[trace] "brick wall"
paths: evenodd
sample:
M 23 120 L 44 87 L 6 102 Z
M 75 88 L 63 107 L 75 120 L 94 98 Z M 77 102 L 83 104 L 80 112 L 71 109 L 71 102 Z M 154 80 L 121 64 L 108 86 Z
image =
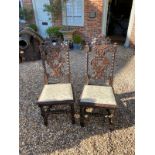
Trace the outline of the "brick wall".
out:
M 80 27 L 79 26 L 77 27 L 72 27 L 75 28 L 84 34 L 85 37 L 91 37 L 95 34 L 97 34 L 101 33 L 102 25 L 102 13 L 103 9 L 102 11 L 103 5 L 102 0 L 88 0 L 86 1 L 84 0 L 84 26 Z M 32 0 L 23 0 L 24 6 L 25 7 L 32 8 Z M 96 12 L 96 18 L 89 18 L 89 13 L 92 12 Z M 62 16 L 61 19 L 57 20 L 55 23 L 60 26 L 61 24 L 62 26 Z
M 33 17 L 32 19 L 27 22 L 30 23 L 35 23 L 35 19 L 34 14 L 32 3 L 32 0 L 23 0 L 23 7 L 27 9 L 28 10 L 32 10 L 33 12 Z
M 102 32 L 102 20 L 103 4 L 103 0 L 84 0 L 84 26 L 80 26 L 72 27 L 78 30 L 87 38 L 87 37 L 89 38 L 93 36 L 94 34 L 98 34 Z M 23 0 L 24 6 L 25 7 L 32 8 L 32 0 Z M 89 13 L 91 12 L 96 12 L 96 17 L 94 18 L 89 18 Z M 55 23 L 60 26 L 61 24 L 62 26 L 62 16 L 61 19 L 57 20 Z
M 26 8 L 32 8 L 32 0 L 23 0 L 23 6 Z
M 103 5 L 103 0 L 84 0 L 84 26 L 72 26 L 72 28 L 74 28 L 81 32 L 84 36 L 86 38 L 90 38 L 95 34 L 100 34 L 102 31 L 102 19 Z M 130 43 L 133 48 L 135 45 L 135 21 L 133 26 L 130 39 Z M 23 0 L 23 3 L 24 7 L 33 8 L 32 5 L 32 0 Z M 96 12 L 96 18 L 89 18 L 89 13 L 92 12 Z M 55 22 L 55 25 L 61 26 L 62 24 L 62 16 L 60 19 Z M 33 20 L 30 22 L 34 22 L 34 18 Z
M 84 33 L 87 37 L 91 37 L 95 34 L 97 34 L 101 33 L 102 29 L 101 31 L 102 27 L 102 19 L 103 5 L 102 0 L 87 0 L 89 1 L 85 1 L 84 8 L 85 8 L 84 10 L 85 14 L 84 19 Z M 96 18 L 89 18 L 89 13 L 92 12 L 96 12 Z
M 88 1 L 84 1 L 84 26 L 72 26 L 72 28 L 74 28 L 81 32 L 86 37 L 84 38 L 89 38 L 93 36 L 95 34 L 100 34 L 102 31 L 102 17 L 103 5 L 102 1 L 104 0 L 86 0 Z M 89 18 L 89 13 L 91 12 L 96 12 L 96 17 L 94 18 Z M 62 25 L 62 17 L 60 20 L 56 21 L 56 25 Z

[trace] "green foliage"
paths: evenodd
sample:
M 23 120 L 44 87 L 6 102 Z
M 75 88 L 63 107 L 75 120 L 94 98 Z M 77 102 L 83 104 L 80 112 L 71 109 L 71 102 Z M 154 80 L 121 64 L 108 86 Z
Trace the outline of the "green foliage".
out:
M 62 9 L 61 0 L 50 0 L 50 5 L 45 4 L 44 7 L 44 11 L 45 11 L 51 14 L 52 16 L 53 21 L 57 21 L 56 20 L 60 18 L 58 17 L 60 17 L 62 13 Z
M 36 24 L 30 24 L 27 26 L 33 29 L 33 30 L 37 32 L 38 28 L 37 28 Z
M 73 36 L 73 43 L 80 44 L 82 43 L 82 39 L 80 35 L 76 34 L 74 35 Z
M 21 7 L 19 10 L 19 17 L 20 19 L 31 20 L 33 17 L 33 10 L 32 9 L 24 8 L 22 9 Z
M 19 8 L 19 18 L 23 20 L 25 18 L 23 9 L 21 8 Z
M 57 38 L 61 37 L 62 39 L 63 35 L 60 31 L 60 27 L 56 26 L 52 27 L 50 27 L 46 30 L 47 34 L 51 37 L 59 37 Z

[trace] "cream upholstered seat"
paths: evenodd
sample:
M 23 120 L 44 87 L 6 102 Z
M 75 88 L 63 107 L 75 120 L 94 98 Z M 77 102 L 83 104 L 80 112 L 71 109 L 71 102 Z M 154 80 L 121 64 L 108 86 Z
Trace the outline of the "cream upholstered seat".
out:
M 52 84 L 44 85 L 42 92 L 38 100 L 38 102 L 43 102 L 58 101 L 72 101 L 73 99 L 72 87 L 70 83 L 65 84 L 61 83 L 57 84 Z
M 92 103 L 98 105 L 104 106 L 107 107 L 116 107 L 117 104 L 116 103 L 115 97 L 113 93 L 112 87 L 110 86 L 105 86 L 89 85 L 85 85 L 84 88 L 83 93 L 82 93 L 80 102 L 89 103 L 87 104 Z

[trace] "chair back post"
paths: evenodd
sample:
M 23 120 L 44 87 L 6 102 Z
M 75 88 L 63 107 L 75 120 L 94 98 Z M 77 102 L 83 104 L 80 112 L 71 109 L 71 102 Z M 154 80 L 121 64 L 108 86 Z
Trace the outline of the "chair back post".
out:
M 68 82 L 71 83 L 72 83 L 71 73 L 70 64 L 70 53 L 69 48 L 67 48 L 66 53 L 66 59 L 67 63 L 68 73 L 67 78 L 68 76 Z
M 46 55 L 45 52 L 46 54 L 45 49 L 45 44 L 43 41 L 42 43 L 39 47 L 40 55 L 41 53 L 42 64 L 44 72 L 44 84 L 48 84 L 48 76 L 46 68 L 45 59 L 46 59 Z
M 114 51 L 112 57 L 112 62 L 111 71 L 111 75 L 109 80 L 109 84 L 113 87 L 113 79 L 114 69 L 115 59 L 115 55 L 117 51 L 117 43 L 114 43 L 113 48 L 114 46 Z
M 85 79 L 87 85 L 89 82 L 88 68 L 89 62 L 89 56 L 90 48 L 88 44 L 86 44 L 85 47 L 84 52 L 85 50 L 86 58 L 86 72 Z

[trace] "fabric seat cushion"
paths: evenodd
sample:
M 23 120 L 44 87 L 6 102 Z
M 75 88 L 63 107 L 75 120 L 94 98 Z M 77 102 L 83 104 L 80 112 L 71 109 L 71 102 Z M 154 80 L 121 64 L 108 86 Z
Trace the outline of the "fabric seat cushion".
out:
M 42 92 L 38 100 L 38 102 L 43 102 L 58 101 L 68 101 L 73 100 L 73 96 L 72 87 L 70 83 L 66 83 L 68 84 L 52 84 L 44 85 Z
M 82 93 L 80 102 L 91 103 L 107 107 L 116 107 L 117 105 L 113 91 L 112 87 L 108 86 L 103 86 L 89 85 L 85 85 L 84 88 L 83 93 Z

